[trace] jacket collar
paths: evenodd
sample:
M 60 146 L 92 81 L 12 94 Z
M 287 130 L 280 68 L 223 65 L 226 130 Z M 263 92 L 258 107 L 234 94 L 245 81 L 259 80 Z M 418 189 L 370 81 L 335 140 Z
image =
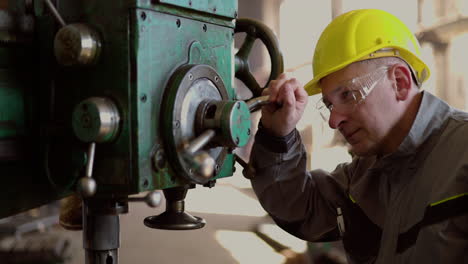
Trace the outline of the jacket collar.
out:
M 389 162 L 393 162 L 397 159 L 405 157 L 419 151 L 425 141 L 436 132 L 440 130 L 451 113 L 452 109 L 448 104 L 430 93 L 426 91 L 422 91 L 422 100 L 418 112 L 409 132 L 396 151 L 377 160 L 374 168 L 381 168 L 386 166 Z
M 444 124 L 451 111 L 451 107 L 444 102 L 427 91 L 422 91 L 422 100 L 417 115 L 409 132 L 400 145 L 395 154 L 411 154 L 419 148 L 434 132 L 439 131 Z

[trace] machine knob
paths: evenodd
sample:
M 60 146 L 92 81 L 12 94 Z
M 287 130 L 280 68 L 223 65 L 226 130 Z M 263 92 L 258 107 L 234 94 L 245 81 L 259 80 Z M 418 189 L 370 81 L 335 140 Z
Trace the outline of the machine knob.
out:
M 84 24 L 70 24 L 62 27 L 55 36 L 54 45 L 54 52 L 57 60 L 62 66 L 85 65 L 92 65 L 97 63 L 101 49 L 101 39 L 96 31 Z
M 139 202 L 143 201 L 144 202 L 150 207 L 157 207 L 161 204 L 162 200 L 162 196 L 161 192 L 157 191 L 150 191 L 146 196 L 142 197 L 130 197 L 129 196 L 128 201 L 135 202 Z
M 112 141 L 118 135 L 120 118 L 118 110 L 115 104 L 109 98 L 92 97 L 85 100 L 75 107 L 73 114 L 73 127 L 75 135 L 83 142 L 93 142 L 102 143 Z
M 206 152 L 202 151 L 200 152 L 195 154 L 190 158 L 186 158 L 186 160 L 191 166 L 190 170 L 189 171 L 190 173 L 194 173 L 201 176 L 205 178 L 211 178 L 214 172 L 214 169 L 216 164 L 215 160 Z
M 87 158 L 86 171 L 86 175 L 80 179 L 77 187 L 79 192 L 84 198 L 88 198 L 92 196 L 96 193 L 97 187 L 96 181 L 92 178 L 92 174 L 94 162 L 96 144 L 97 143 L 93 142 L 88 146 Z
M 78 190 L 80 194 L 84 197 L 90 197 L 94 195 L 96 193 L 97 187 L 96 181 L 93 178 L 89 177 L 82 177 L 79 181 Z
M 200 151 L 205 145 L 209 143 L 211 139 L 215 136 L 215 131 L 211 129 L 205 131 L 200 135 L 185 146 L 183 155 L 184 159 L 187 163 L 190 168 L 189 171 L 190 174 L 195 174 L 196 176 L 200 176 L 207 179 L 212 177 L 216 163 L 214 159 L 205 151 Z

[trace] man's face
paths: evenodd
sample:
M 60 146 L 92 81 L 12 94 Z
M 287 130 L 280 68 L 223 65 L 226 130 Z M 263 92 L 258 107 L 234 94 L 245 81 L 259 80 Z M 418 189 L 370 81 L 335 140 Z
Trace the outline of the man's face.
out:
M 397 110 L 395 102 L 396 100 L 387 71 L 379 73 L 381 78 L 376 81 L 374 87 L 367 97 L 354 107 L 352 111 L 338 111 L 334 105 L 335 98 L 333 94 L 344 88 L 340 87 L 349 80 L 371 73 L 376 69 L 369 64 L 354 63 L 341 70 L 329 75 L 321 80 L 322 94 L 325 101 L 332 104 L 335 109 L 332 109 L 329 120 L 329 126 L 334 129 L 338 129 L 351 146 L 351 151 L 359 156 L 367 156 L 371 155 L 382 154 L 383 150 L 388 139 L 389 133 L 396 121 Z

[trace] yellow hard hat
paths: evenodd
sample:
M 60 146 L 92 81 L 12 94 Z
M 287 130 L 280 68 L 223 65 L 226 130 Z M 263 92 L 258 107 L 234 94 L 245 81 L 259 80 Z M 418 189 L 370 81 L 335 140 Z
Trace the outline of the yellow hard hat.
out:
M 402 59 L 411 67 L 417 81 L 418 85 L 427 80 L 430 75 L 430 71 L 427 65 L 419 58 L 420 54 L 420 47 L 418 42 L 414 35 L 403 22 L 393 15 L 384 11 L 375 9 L 363 9 L 348 12 L 337 17 L 327 26 L 321 35 L 317 43 L 313 59 L 313 70 L 314 78 L 304 86 L 309 95 L 313 95 L 321 92 L 318 82 L 324 77 L 345 67 L 352 63 L 368 59 L 383 57 L 398 57 Z

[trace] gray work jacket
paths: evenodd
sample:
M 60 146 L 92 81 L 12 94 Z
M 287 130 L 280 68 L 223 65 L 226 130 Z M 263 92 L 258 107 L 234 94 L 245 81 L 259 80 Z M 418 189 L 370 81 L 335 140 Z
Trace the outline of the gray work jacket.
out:
M 332 173 L 321 170 L 307 171 L 305 150 L 296 131 L 286 139 L 270 137 L 262 128 L 257 133 L 249 164 L 254 170 L 244 170 L 244 174 L 254 172 L 252 186 L 263 207 L 282 228 L 296 236 L 309 241 L 343 240 L 349 263 L 468 263 L 468 180 L 468 114 L 454 109 L 428 92 L 423 92 L 423 98 L 416 118 L 408 134 L 396 152 L 378 159 L 374 157 L 357 157 L 350 163 L 340 164 Z M 343 212 L 344 230 L 339 230 L 337 222 L 340 217 L 338 212 Z M 286 149 L 278 150 L 282 139 Z

